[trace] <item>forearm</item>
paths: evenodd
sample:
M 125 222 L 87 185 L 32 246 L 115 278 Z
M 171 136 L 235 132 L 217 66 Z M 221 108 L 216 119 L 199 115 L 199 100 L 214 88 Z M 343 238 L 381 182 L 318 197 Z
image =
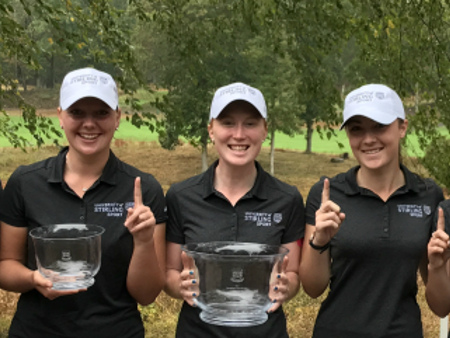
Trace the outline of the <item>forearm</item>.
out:
M 157 258 L 154 241 L 143 244 L 135 245 L 129 267 L 127 278 L 127 289 L 134 299 L 140 304 L 145 305 L 152 303 L 156 298 L 164 286 L 164 274 Z
M 330 272 L 330 262 L 329 250 L 322 253 L 311 248 L 307 242 L 304 249 L 300 266 L 300 278 L 303 288 L 308 295 L 313 298 L 316 298 L 323 294 L 327 287 L 328 287 L 331 275 Z
M 435 269 L 429 269 L 428 274 L 428 281 L 426 285 L 426 297 L 429 307 L 437 316 L 444 317 L 450 313 L 450 279 L 447 270 L 446 265 L 441 268 Z
M 24 293 L 29 291 L 35 288 L 35 285 L 33 281 L 33 271 L 24 266 L 22 263 L 15 260 L 10 260 L 6 259 L 1 261 L 0 262 L 0 288 L 9 291 L 13 292 Z

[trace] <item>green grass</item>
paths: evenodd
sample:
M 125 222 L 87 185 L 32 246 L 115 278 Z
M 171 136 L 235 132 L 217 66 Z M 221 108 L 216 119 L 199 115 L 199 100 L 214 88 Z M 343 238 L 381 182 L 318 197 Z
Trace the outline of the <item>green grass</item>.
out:
M 350 153 L 351 151 L 345 131 L 336 130 L 336 135 L 328 139 L 324 136 L 322 139 L 317 131 L 313 133 L 312 150 L 315 153 L 340 154 L 344 152 Z M 137 128 L 125 119 L 122 119 L 119 129 L 115 132 L 115 139 L 119 139 L 137 141 L 158 141 L 158 135 L 150 130 L 146 127 Z M 301 134 L 291 137 L 281 133 L 276 133 L 275 138 L 275 147 L 279 149 L 284 149 L 306 151 L 306 145 L 305 134 Z M 418 141 L 416 135 L 410 134 L 407 138 L 406 147 L 409 155 L 415 157 L 423 156 L 423 152 L 419 147 Z M 30 142 L 34 141 L 28 131 L 24 128 L 20 128 L 17 134 L 25 138 Z M 0 136 L 0 147 L 6 147 L 11 146 L 5 137 Z M 22 117 L 14 115 L 10 117 L 13 123 L 17 123 L 22 122 Z M 50 119 L 57 128 L 59 128 L 59 123 L 57 117 L 50 117 Z M 66 144 L 65 137 L 59 139 L 60 144 Z M 267 139 L 263 146 L 270 147 L 270 141 Z M 343 149 L 339 147 L 339 143 L 343 145 Z M 50 140 L 46 143 L 51 144 Z
M 348 140 L 344 131 L 337 131 L 336 134 L 338 136 L 332 138 L 328 140 L 325 136 L 321 139 L 320 135 L 316 132 L 313 133 L 312 142 L 312 151 L 316 153 L 320 153 L 339 154 L 345 152 L 350 152 L 351 150 L 348 144 Z M 305 151 L 306 149 L 306 143 L 305 134 L 296 135 L 292 137 L 285 134 L 279 133 L 275 133 L 275 148 Z M 270 141 L 267 140 L 264 144 L 264 146 L 270 146 Z M 339 146 L 339 142 L 345 147 L 341 149 Z
M 116 139 L 123 139 L 137 141 L 157 141 L 159 136 L 155 133 L 153 133 L 145 127 L 138 128 L 131 124 L 131 122 L 122 119 L 119 129 L 116 131 L 115 136 Z M 23 127 L 18 129 L 17 135 L 24 138 L 34 145 L 33 139 L 27 129 Z M 7 139 L 3 136 L 0 136 L 0 147 L 7 147 L 11 146 Z M 10 116 L 11 121 L 16 124 L 19 123 L 23 123 L 23 119 L 19 116 Z M 58 118 L 54 117 L 48 118 L 52 121 L 53 125 L 59 128 L 59 123 Z M 65 144 L 66 142 L 65 136 L 61 138 L 57 138 L 60 144 Z M 48 140 L 47 144 L 52 144 L 52 140 Z

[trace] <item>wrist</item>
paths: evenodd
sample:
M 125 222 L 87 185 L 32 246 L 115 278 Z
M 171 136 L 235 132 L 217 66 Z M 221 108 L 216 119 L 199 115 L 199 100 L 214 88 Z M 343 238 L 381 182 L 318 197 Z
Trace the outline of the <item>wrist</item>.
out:
M 309 245 L 315 250 L 319 251 L 321 253 L 325 252 L 330 246 L 331 242 L 332 241 L 329 241 L 324 244 L 316 244 L 315 241 L 316 235 L 316 231 L 314 231 L 314 232 L 311 236 L 309 241 Z
M 429 262 L 427 268 L 429 272 L 443 270 L 445 270 L 446 264 L 437 264 Z

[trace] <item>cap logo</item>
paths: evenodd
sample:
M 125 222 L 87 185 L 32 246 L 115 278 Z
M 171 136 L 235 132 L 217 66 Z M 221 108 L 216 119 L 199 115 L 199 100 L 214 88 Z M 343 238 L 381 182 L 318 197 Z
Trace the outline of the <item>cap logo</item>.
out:
M 377 98 L 381 100 L 385 99 L 385 94 L 382 92 L 376 92 L 375 95 Z
M 348 103 L 352 103 L 353 102 L 357 103 L 364 102 L 368 102 L 373 100 L 373 92 L 362 92 L 364 93 L 359 93 L 349 98 Z
M 86 74 L 88 75 L 80 75 L 75 77 L 71 79 L 70 84 L 78 83 L 83 84 L 89 84 L 94 85 L 98 84 L 99 80 L 102 84 L 106 84 L 108 83 L 108 79 L 105 77 L 99 77 L 96 75 Z
M 249 93 L 253 95 L 257 94 L 256 93 L 254 89 L 248 88 L 244 86 L 233 86 L 235 87 L 230 87 L 223 90 L 219 92 L 219 97 L 228 94 L 230 95 L 242 93 L 240 94 L 246 94 L 247 89 Z

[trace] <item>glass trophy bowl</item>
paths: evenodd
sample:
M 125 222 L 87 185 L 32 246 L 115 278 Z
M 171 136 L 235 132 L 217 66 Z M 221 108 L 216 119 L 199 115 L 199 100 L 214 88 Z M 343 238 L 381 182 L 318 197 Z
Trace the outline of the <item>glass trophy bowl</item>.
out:
M 30 231 L 30 235 L 33 241 L 37 266 L 40 273 L 53 282 L 53 289 L 60 290 L 67 290 L 87 288 L 94 284 L 94 277 L 100 269 L 101 261 L 101 236 L 105 229 L 97 225 L 77 224 L 58 224 L 34 228 Z
M 259 325 L 265 322 L 268 318 L 267 310 L 271 307 L 272 303 L 268 295 L 271 280 L 280 272 L 283 258 L 288 252 L 287 248 L 281 246 L 239 242 L 207 242 L 182 245 L 182 249 L 194 260 L 197 282 L 199 289 L 199 296 L 193 300 L 202 311 L 200 317 L 204 322 L 216 325 L 224 326 L 243 327 Z

